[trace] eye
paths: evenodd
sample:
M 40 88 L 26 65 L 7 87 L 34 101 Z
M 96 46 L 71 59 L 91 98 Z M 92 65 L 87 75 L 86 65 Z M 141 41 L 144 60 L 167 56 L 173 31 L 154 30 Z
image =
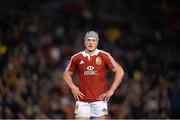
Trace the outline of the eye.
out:
M 96 39 L 86 39 L 89 41 L 96 41 Z

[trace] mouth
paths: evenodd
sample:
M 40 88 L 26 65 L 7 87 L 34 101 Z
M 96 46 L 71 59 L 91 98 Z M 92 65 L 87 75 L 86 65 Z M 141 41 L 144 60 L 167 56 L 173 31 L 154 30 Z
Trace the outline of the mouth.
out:
M 93 48 L 93 46 L 91 45 L 88 46 L 91 48 Z

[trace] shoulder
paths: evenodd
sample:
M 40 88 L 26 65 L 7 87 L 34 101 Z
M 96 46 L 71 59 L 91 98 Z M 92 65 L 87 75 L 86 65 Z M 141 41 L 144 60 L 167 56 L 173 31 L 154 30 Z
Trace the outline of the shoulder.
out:
M 103 50 L 99 50 L 99 54 L 103 56 L 108 56 L 106 57 L 111 56 L 109 52 Z
M 82 56 L 82 51 L 81 51 L 77 53 L 72 56 L 71 59 L 74 59 L 79 57 Z
M 114 59 L 110 53 L 103 50 L 100 50 L 99 54 L 103 59 L 113 61 Z

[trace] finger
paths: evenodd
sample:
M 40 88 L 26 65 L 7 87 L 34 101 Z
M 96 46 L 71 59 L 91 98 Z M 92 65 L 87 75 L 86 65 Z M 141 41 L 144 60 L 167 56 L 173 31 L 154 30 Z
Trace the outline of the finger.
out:
M 85 96 L 79 93 L 78 95 L 81 99 L 82 98 Z
M 73 94 L 75 100 L 77 100 L 76 96 L 77 95 Z
M 75 100 L 79 100 L 78 94 L 76 93 L 72 94 L 74 95 Z
M 102 99 L 102 95 L 101 95 L 96 99 L 101 100 Z
M 105 99 L 105 101 L 109 101 L 109 98 L 111 97 L 106 96 Z
M 100 95 L 97 99 L 99 100 L 103 100 L 105 96 L 105 94 Z
M 111 100 L 110 99 L 110 97 L 108 97 L 107 101 Z
M 106 94 L 102 94 L 97 98 L 103 98 L 105 95 Z
M 83 97 L 86 96 L 81 92 L 78 93 Z
M 76 96 L 76 100 L 79 100 L 79 96 L 77 94 Z

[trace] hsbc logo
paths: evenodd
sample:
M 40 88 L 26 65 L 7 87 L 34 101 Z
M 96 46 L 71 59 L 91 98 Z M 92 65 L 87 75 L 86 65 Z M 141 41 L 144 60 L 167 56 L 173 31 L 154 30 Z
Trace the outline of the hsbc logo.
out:
M 95 69 L 94 66 L 88 66 L 87 69 L 87 71 L 84 71 L 84 75 L 90 76 L 91 75 L 96 75 L 97 73 L 98 72 L 93 69 Z
M 94 67 L 92 66 L 88 66 L 87 69 L 88 70 L 92 71 L 93 69 L 94 71 Z

